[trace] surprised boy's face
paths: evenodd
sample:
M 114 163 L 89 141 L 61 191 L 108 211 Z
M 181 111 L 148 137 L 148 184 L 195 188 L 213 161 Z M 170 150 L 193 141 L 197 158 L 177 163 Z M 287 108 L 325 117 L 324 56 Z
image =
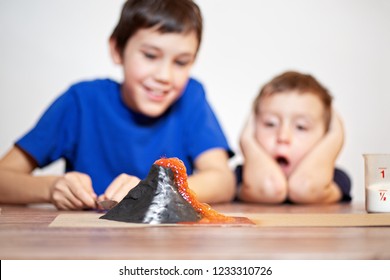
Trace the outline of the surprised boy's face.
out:
M 324 107 L 319 98 L 313 94 L 307 93 L 302 94 L 295 92 L 286 92 L 284 93 L 278 93 L 265 97 L 260 101 L 259 108 L 259 113 L 256 120 L 256 138 L 260 144 L 266 151 L 279 165 L 286 176 L 290 176 L 291 174 L 306 154 L 310 152 L 323 136 L 326 131 L 324 115 Z
M 188 81 L 190 70 L 194 62 L 196 56 L 198 45 L 198 41 L 195 32 L 191 32 L 187 34 L 177 33 L 161 33 L 155 27 L 147 29 L 140 29 L 129 39 L 122 56 L 111 45 L 114 61 L 123 66 L 124 74 L 124 81 L 122 91 L 122 96 L 124 101 L 128 107 L 137 112 L 150 117 L 157 117 L 163 114 L 181 95 Z

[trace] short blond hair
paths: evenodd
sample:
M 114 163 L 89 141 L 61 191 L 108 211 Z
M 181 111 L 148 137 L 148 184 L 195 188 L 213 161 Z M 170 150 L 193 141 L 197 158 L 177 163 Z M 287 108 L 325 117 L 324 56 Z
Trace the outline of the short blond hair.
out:
M 329 127 L 331 116 L 332 97 L 327 89 L 322 85 L 312 76 L 308 74 L 304 74 L 294 71 L 287 71 L 275 77 L 270 81 L 263 86 L 260 91 L 258 95 L 255 99 L 253 104 L 253 108 L 256 115 L 259 113 L 258 108 L 261 101 L 264 97 L 270 96 L 277 93 L 283 93 L 288 92 L 295 91 L 301 94 L 307 93 L 312 94 L 318 97 L 321 101 L 324 107 L 324 119 L 327 130 Z

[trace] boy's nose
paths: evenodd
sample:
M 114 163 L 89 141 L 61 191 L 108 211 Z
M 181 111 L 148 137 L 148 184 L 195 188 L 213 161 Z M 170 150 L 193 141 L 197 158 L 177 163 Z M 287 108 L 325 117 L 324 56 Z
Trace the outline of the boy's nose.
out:
M 156 80 L 160 82 L 164 82 L 165 83 L 171 81 L 172 71 L 170 63 L 163 61 L 161 61 L 157 67 L 154 75 Z
M 277 139 L 279 144 L 280 143 L 287 143 L 287 144 L 291 142 L 291 136 L 292 138 L 291 131 L 288 127 L 281 127 L 278 132 Z

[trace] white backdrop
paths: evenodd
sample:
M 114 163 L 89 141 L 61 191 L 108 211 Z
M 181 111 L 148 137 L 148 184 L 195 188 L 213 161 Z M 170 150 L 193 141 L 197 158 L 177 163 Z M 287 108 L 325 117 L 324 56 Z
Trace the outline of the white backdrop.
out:
M 390 1 L 384 0 L 271 0 L 196 0 L 203 12 L 205 24 L 203 41 L 193 75 L 204 83 L 210 100 L 237 155 L 233 163 L 240 161 L 238 137 L 254 97 L 261 86 L 275 75 L 286 70 L 295 70 L 311 73 L 331 91 L 334 97 L 334 105 L 343 117 L 346 129 L 346 142 L 337 164 L 349 173 L 353 181 L 353 195 L 355 201 L 364 201 L 364 170 L 363 153 L 390 153 L 390 91 L 389 87 L 390 61 Z M 10 148 L 14 140 L 27 131 L 36 121 L 46 107 L 71 84 L 79 80 L 106 77 L 121 79 L 121 71 L 110 61 L 107 40 L 118 19 L 123 0 L 1 0 L 0 8 L 0 157 Z M 63 167 L 60 161 L 42 172 L 58 172 Z

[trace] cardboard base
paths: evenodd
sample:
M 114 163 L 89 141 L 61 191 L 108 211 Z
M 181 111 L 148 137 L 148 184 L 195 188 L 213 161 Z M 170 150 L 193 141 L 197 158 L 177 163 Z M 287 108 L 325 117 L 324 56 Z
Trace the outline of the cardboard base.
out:
M 194 223 L 188 224 L 146 224 L 121 222 L 99 219 L 103 213 L 74 213 L 70 214 L 59 214 L 48 227 L 71 227 L 100 228 L 123 228 L 156 227 L 172 226 L 176 227 L 181 226 L 245 226 L 268 227 L 354 227 L 377 226 L 390 226 L 390 213 L 384 214 L 296 214 L 268 214 L 270 213 L 261 214 L 225 213 L 229 216 L 239 217 L 243 222 L 242 224 L 238 223 L 234 224 L 198 224 Z M 252 226 L 244 216 L 254 223 Z
M 355 227 L 390 226 L 390 214 L 339 214 L 325 214 L 321 213 L 311 214 L 293 214 L 248 214 L 247 217 L 253 221 L 256 225 L 264 227 Z

